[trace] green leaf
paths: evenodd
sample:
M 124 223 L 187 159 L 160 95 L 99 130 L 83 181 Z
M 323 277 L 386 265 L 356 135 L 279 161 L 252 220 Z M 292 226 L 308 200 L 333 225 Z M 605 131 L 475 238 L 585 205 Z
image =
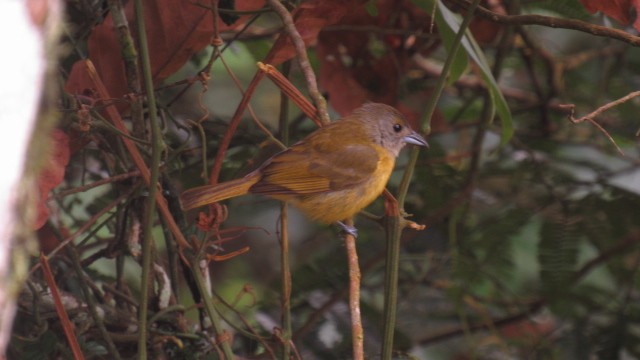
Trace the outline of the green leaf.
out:
M 369 15 L 373 17 L 377 17 L 379 13 L 376 5 L 377 1 L 378 0 L 369 0 L 365 5 L 365 9 Z
M 456 36 L 456 33 L 444 18 L 441 12 L 437 11 L 435 13 L 435 20 L 442 40 L 446 50 L 450 54 L 453 43 Z M 447 84 L 452 84 L 460 78 L 468 68 L 468 58 L 465 53 L 458 51 L 454 55 L 454 58 L 450 73 L 447 79 Z M 429 13 L 433 13 L 434 9 L 434 4 L 432 0 L 413 0 L 414 4 Z
M 502 126 L 501 145 L 504 146 L 511 138 L 514 131 L 513 126 L 513 122 L 509 108 L 492 73 L 490 66 L 482 50 L 473 37 L 470 31 L 467 30 L 461 42 L 467 54 L 478 66 L 481 71 L 481 75 L 488 89 L 493 107 L 490 112 L 492 119 L 496 112 L 500 118 Z M 450 11 L 441 1 L 437 1 L 437 6 L 436 19 L 442 40 L 445 47 L 450 46 L 451 42 L 460 28 L 461 22 L 459 16 Z M 450 81 L 455 81 L 462 73 L 465 69 L 461 69 L 462 63 L 458 58 L 463 54 L 455 54 L 454 66 L 452 68 Z M 426 11 L 431 12 L 433 8 L 433 0 L 413 0 L 414 4 Z
M 490 97 L 497 113 L 501 120 L 502 125 L 501 144 L 503 146 L 509 141 L 513 134 L 513 123 L 510 111 L 506 102 L 493 75 L 487 60 L 482 50 L 473 37 L 470 31 L 467 30 L 462 40 L 462 44 L 467 53 L 478 66 L 481 71 L 481 75 L 487 86 L 489 91 Z M 461 23 L 457 15 L 451 12 L 442 2 L 438 2 L 438 9 L 446 21 L 447 25 L 454 31 L 458 31 Z
M 438 11 L 436 13 L 436 20 L 442 41 L 449 54 L 451 54 L 451 50 L 456 34 L 453 28 L 450 24 L 451 19 L 448 19 L 442 12 Z M 447 84 L 452 84 L 460 78 L 468 68 L 468 57 L 464 52 L 456 51 L 449 75 L 447 80 Z M 461 23 L 456 22 L 458 29 L 460 24 Z M 453 19 L 454 23 L 457 19 Z

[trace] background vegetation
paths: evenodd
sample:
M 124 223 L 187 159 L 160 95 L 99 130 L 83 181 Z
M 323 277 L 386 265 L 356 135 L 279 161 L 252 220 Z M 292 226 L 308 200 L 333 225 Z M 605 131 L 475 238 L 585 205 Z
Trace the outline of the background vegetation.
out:
M 283 14 L 263 1 L 146 1 L 135 11 L 135 2 L 68 0 L 58 79 L 60 125 L 53 135 L 52 156 L 40 182 L 39 242 L 48 262 L 34 257 L 32 273 L 22 294 L 9 355 L 14 359 L 77 358 L 78 351 L 88 358 L 216 359 L 232 353 L 242 358 L 273 358 L 352 359 L 352 327 L 347 300 L 349 280 L 345 247 L 335 228 L 310 222 L 292 208 L 284 214 L 278 201 L 248 195 L 199 212 L 183 213 L 176 202 L 179 191 L 214 180 L 223 181 L 242 176 L 278 150 L 273 137 L 286 144 L 294 142 L 316 128 L 275 75 L 266 76 L 256 63 L 271 64 L 303 94 L 315 95 L 307 83 L 312 69 L 334 120 L 369 100 L 395 105 L 427 135 L 431 148 L 420 153 L 415 164 L 406 150 L 387 189 L 396 196 L 406 170 L 415 169 L 403 208 L 414 222 L 428 226 L 424 231 L 405 229 L 401 238 L 394 348 L 396 358 L 445 359 L 640 359 L 640 170 L 636 90 L 640 81 L 640 40 L 631 24 L 632 4 L 606 1 L 483 1 L 474 13 L 469 35 L 458 51 L 434 115 L 423 121 L 427 102 L 440 94 L 436 83 L 453 46 L 460 21 L 472 4 L 468 1 L 319 1 L 284 2 L 299 32 L 297 44 L 306 46 L 310 67 L 298 61 L 300 53 L 283 24 Z M 366 358 L 380 358 L 383 328 L 386 235 L 384 225 L 371 216 L 359 216 L 357 249 L 362 270 L 361 300 Z M 62 330 L 72 323 L 79 345 L 72 351 Z M 57 297 L 71 318 L 65 321 L 54 308 Z M 378 216 L 385 212 L 381 199 L 367 210 Z M 291 270 L 290 295 L 282 284 Z M 290 247 L 280 246 L 286 233 Z M 162 187 L 148 187 L 157 178 Z

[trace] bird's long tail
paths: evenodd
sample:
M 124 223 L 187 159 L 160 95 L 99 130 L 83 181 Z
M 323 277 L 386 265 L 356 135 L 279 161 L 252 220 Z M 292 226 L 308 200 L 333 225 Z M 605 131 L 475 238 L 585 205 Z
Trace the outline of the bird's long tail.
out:
M 201 186 L 184 191 L 180 196 L 180 202 L 183 210 L 188 210 L 234 197 L 247 194 L 252 185 L 253 185 L 258 181 L 260 177 L 253 174 L 250 174 L 242 178 L 218 184 Z

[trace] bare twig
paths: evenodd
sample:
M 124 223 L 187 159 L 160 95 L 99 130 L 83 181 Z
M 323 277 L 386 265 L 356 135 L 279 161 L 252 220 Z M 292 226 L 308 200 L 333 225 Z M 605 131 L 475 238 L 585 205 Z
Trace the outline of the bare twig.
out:
M 110 357 L 115 360 L 120 360 L 121 357 L 116 347 L 105 326 L 103 319 L 98 312 L 98 307 L 94 298 L 90 290 L 90 286 L 84 274 L 81 262 L 80 257 L 73 243 L 67 247 L 67 251 L 72 261 L 72 265 L 76 273 L 78 279 L 78 283 L 84 296 L 88 311 L 97 327 L 100 334 L 107 347 Z
M 288 203 L 283 201 L 280 207 L 280 246 L 281 268 L 280 272 L 281 280 L 281 320 L 283 343 L 282 353 L 285 358 L 291 358 L 291 351 L 296 349 L 292 341 L 291 298 L 292 285 L 290 255 L 291 257 L 288 224 Z M 288 108 L 289 98 L 285 91 L 281 91 L 280 96 L 279 127 L 280 135 L 284 144 L 289 144 L 289 134 L 288 129 L 289 125 L 288 118 Z M 288 75 L 291 66 L 289 60 L 283 64 L 284 73 Z M 284 79 L 286 79 L 285 75 L 281 74 Z
M 292 286 L 291 281 L 291 273 L 289 243 L 287 202 L 282 202 L 280 216 L 280 236 L 281 276 L 281 294 L 282 330 L 283 358 L 290 358 L 291 348 L 291 301 L 290 303 Z
M 594 120 L 594 118 L 613 107 L 617 106 L 634 98 L 640 95 L 640 91 L 636 91 L 630 93 L 623 97 L 614 101 L 608 103 L 598 108 L 592 112 L 586 115 L 579 118 L 574 118 L 575 108 L 575 104 L 569 104 L 561 105 L 561 109 L 562 108 L 570 111 L 569 119 L 572 123 L 576 124 L 581 123 L 585 121 L 589 122 L 601 131 L 609 140 L 616 148 L 619 153 L 624 156 L 624 153 L 611 136 L 603 127 Z
M 303 40 L 295 26 L 292 16 L 282 3 L 278 0 L 268 0 L 269 5 L 275 10 L 281 18 L 296 50 L 298 61 L 306 80 L 309 93 L 315 104 L 318 110 L 319 116 L 323 123 L 328 123 L 330 120 L 327 110 L 326 100 L 322 96 L 317 86 L 317 81 L 306 52 L 306 47 Z
M 239 125 L 242 116 L 249 103 L 249 101 L 253 95 L 259 83 L 264 76 L 264 72 L 260 71 L 257 71 L 244 93 L 242 99 L 238 105 L 225 133 L 219 144 L 214 163 L 214 164 L 210 172 L 209 184 L 216 184 L 222 168 L 222 164 L 227 150 L 230 145 L 233 136 Z
M 294 85 L 273 66 L 269 64 L 265 64 L 261 62 L 257 63 L 258 68 L 265 73 L 268 78 L 273 81 L 275 85 L 279 87 L 310 119 L 320 127 L 323 126 L 322 120 L 317 117 L 318 110 L 306 99 Z
M 491 21 L 504 24 L 533 25 L 539 25 L 554 28 L 562 28 L 575 30 L 591 34 L 596 36 L 605 37 L 622 41 L 634 46 L 640 46 L 640 37 L 631 34 L 624 31 L 603 26 L 587 23 L 579 20 L 558 18 L 540 15 L 504 15 L 493 12 L 481 6 L 475 10 L 478 16 Z M 467 10 L 471 3 L 467 0 L 450 0 L 449 2 L 453 3 Z
M 57 313 L 60 319 L 66 337 L 72 350 L 75 359 L 85 359 L 73 330 L 73 326 L 69 318 L 61 298 L 53 275 L 46 256 L 42 253 L 40 256 L 40 263 L 42 266 L 45 279 L 49 287 Z
M 210 172 L 210 177 L 209 182 L 213 184 L 217 183 L 220 172 L 222 167 L 222 163 L 233 136 L 238 126 L 244 112 L 259 83 L 265 75 L 265 71 L 259 70 L 256 73 L 250 83 L 247 87 L 239 104 L 238 105 L 225 134 L 220 142 L 213 166 Z M 282 44 L 283 35 L 281 35 L 263 61 L 266 64 L 270 63 L 281 48 L 278 44 Z M 323 110 L 319 110 L 319 114 L 323 114 Z M 302 56 L 306 56 L 306 52 L 303 51 L 304 55 Z M 324 103 L 325 107 L 326 110 L 326 103 Z M 313 82 L 315 85 L 315 80 Z
M 251 106 L 252 105 L 248 105 L 247 108 L 251 116 L 253 121 L 268 138 L 272 142 L 278 146 L 282 149 L 286 149 L 286 146 L 273 135 L 265 126 L 259 119 L 257 115 Z M 232 70 L 228 65 L 221 53 L 220 59 L 225 68 L 225 69 L 240 92 L 244 95 L 244 90 L 239 80 Z
M 119 44 L 125 71 L 128 90 L 132 93 L 136 94 L 141 92 L 141 84 L 138 60 L 138 53 L 133 39 L 129 27 L 122 1 L 118 0 L 109 0 L 108 2 L 111 16 L 114 23 L 114 31 L 117 37 Z M 142 102 L 138 99 L 131 102 L 132 124 L 132 131 L 135 137 L 140 137 L 144 136 L 145 130 L 145 123 L 143 115 Z
M 361 274 L 356 247 L 356 239 L 354 235 L 345 233 L 344 238 L 346 248 L 348 257 L 349 273 L 349 305 L 351 316 L 352 339 L 353 357 L 354 360 L 364 360 L 364 339 L 360 306 L 360 292 Z M 353 220 L 349 219 L 345 222 L 347 226 L 353 226 Z
M 570 119 L 572 123 L 578 123 L 592 119 L 611 108 L 619 105 L 635 97 L 640 96 L 640 91 L 636 91 L 630 93 L 623 97 L 614 101 L 608 103 L 600 107 L 594 111 L 589 114 L 579 118 L 574 118 L 574 113 L 575 105 L 571 104 L 565 105 L 563 107 L 571 110 Z
M 62 198 L 67 196 L 73 194 L 86 191 L 99 186 L 116 182 L 125 180 L 134 177 L 140 176 L 140 170 L 135 170 L 130 172 L 113 176 L 108 178 L 102 179 L 86 185 L 73 188 L 65 190 L 55 194 L 50 195 L 47 199 L 47 201 L 53 201 L 51 200 Z
M 443 341 L 464 334 L 465 331 L 472 332 L 483 330 L 487 330 L 488 326 L 485 321 L 482 321 L 477 323 L 471 323 L 466 329 L 460 326 L 454 328 L 449 330 L 446 330 L 434 335 L 430 335 L 418 340 L 418 343 L 424 346 L 430 344 Z M 531 303 L 524 311 L 498 319 L 493 321 L 492 326 L 500 328 L 510 324 L 513 324 L 527 319 L 532 315 L 538 312 L 547 302 L 543 299 L 539 299 Z
M 76 231 L 72 234 L 67 237 L 53 250 L 47 255 L 48 259 L 52 257 L 63 248 L 71 241 L 79 235 L 84 233 L 94 224 L 105 214 L 120 203 L 122 201 L 128 198 L 134 191 L 139 188 L 136 186 L 132 186 L 129 191 L 123 194 L 104 207 L 104 208 L 94 215 L 87 221 Z M 39 268 L 40 264 L 35 264 L 30 271 L 31 275 L 35 270 Z
M 152 146 L 149 162 L 149 177 L 147 181 L 148 196 L 144 210 L 141 237 L 142 237 L 141 276 L 140 282 L 141 290 L 139 295 L 140 306 L 138 310 L 138 356 L 142 359 L 146 359 L 148 338 L 149 316 L 148 302 L 152 292 L 151 280 L 152 262 L 152 251 L 154 242 L 152 233 L 155 224 L 156 210 L 156 203 L 160 209 L 161 203 L 166 208 L 166 201 L 159 190 L 160 163 L 164 144 L 158 116 L 152 74 L 148 41 L 146 32 L 144 8 L 141 0 L 135 0 L 134 9 L 137 28 L 137 37 L 140 54 L 140 63 L 144 86 L 147 93 L 146 97 L 149 114 L 148 124 L 151 130 L 150 137 Z M 225 351 L 225 356 L 231 353 Z M 168 216 L 173 218 L 172 213 Z
M 385 319 L 381 351 L 382 359 L 391 359 L 393 350 L 397 302 L 399 258 L 402 229 L 407 224 L 400 221 L 400 209 L 403 209 L 409 186 L 418 159 L 419 149 L 415 146 L 412 150 L 398 190 L 397 202 L 389 201 L 385 204 L 389 210 L 397 214 L 393 216 L 387 216 L 386 230 L 387 248 L 387 262 L 385 270 L 385 302 L 383 315 Z M 431 96 L 424 109 L 420 124 L 420 129 L 430 130 L 432 117 L 439 99 L 442 93 L 454 61 L 455 55 L 459 48 L 466 30 L 469 25 L 480 0 L 475 0 L 469 5 L 468 12 L 465 16 L 450 47 L 448 56 L 444 64 L 442 72 L 436 83 Z
M 176 239 L 180 248 L 190 247 L 184 236 L 178 226 L 168 207 L 167 202 L 161 191 L 155 192 L 155 198 L 157 206 L 172 233 Z M 151 180 L 151 174 L 138 149 L 134 143 L 129 139 L 123 136 L 122 140 L 130 155 L 134 163 L 140 172 L 143 179 L 148 186 Z M 106 99 L 110 98 L 107 89 L 102 81 L 93 64 L 90 60 L 85 60 L 84 63 L 87 73 L 91 79 L 101 99 Z M 108 106 L 106 110 L 112 123 L 122 132 L 128 134 L 129 132 L 124 123 L 120 114 L 114 106 Z
M 233 304 L 229 303 L 219 294 L 214 291 L 212 293 L 220 303 L 235 314 L 245 326 L 247 330 L 244 330 L 235 326 L 232 322 L 227 320 L 223 317 L 228 324 L 236 330 L 236 331 L 254 339 L 260 343 L 269 354 L 270 357 L 274 359 L 277 358 L 274 351 L 271 346 L 272 342 L 268 339 L 260 335 L 258 331 L 252 326 L 252 322 L 247 319 L 243 314 L 245 312 L 237 310 L 236 306 L 243 294 L 250 294 L 253 304 L 257 301 L 253 290 L 249 284 L 245 284 L 243 288 L 235 299 Z

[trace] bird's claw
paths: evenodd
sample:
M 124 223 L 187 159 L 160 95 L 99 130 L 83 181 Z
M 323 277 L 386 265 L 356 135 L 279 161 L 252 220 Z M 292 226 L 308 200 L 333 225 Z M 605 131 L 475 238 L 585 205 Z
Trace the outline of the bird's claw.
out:
M 355 238 L 359 237 L 358 236 L 358 231 L 356 227 L 354 226 L 347 225 L 340 221 L 337 222 L 337 223 L 340 227 L 342 231 L 342 233 L 346 234 L 351 235 Z

